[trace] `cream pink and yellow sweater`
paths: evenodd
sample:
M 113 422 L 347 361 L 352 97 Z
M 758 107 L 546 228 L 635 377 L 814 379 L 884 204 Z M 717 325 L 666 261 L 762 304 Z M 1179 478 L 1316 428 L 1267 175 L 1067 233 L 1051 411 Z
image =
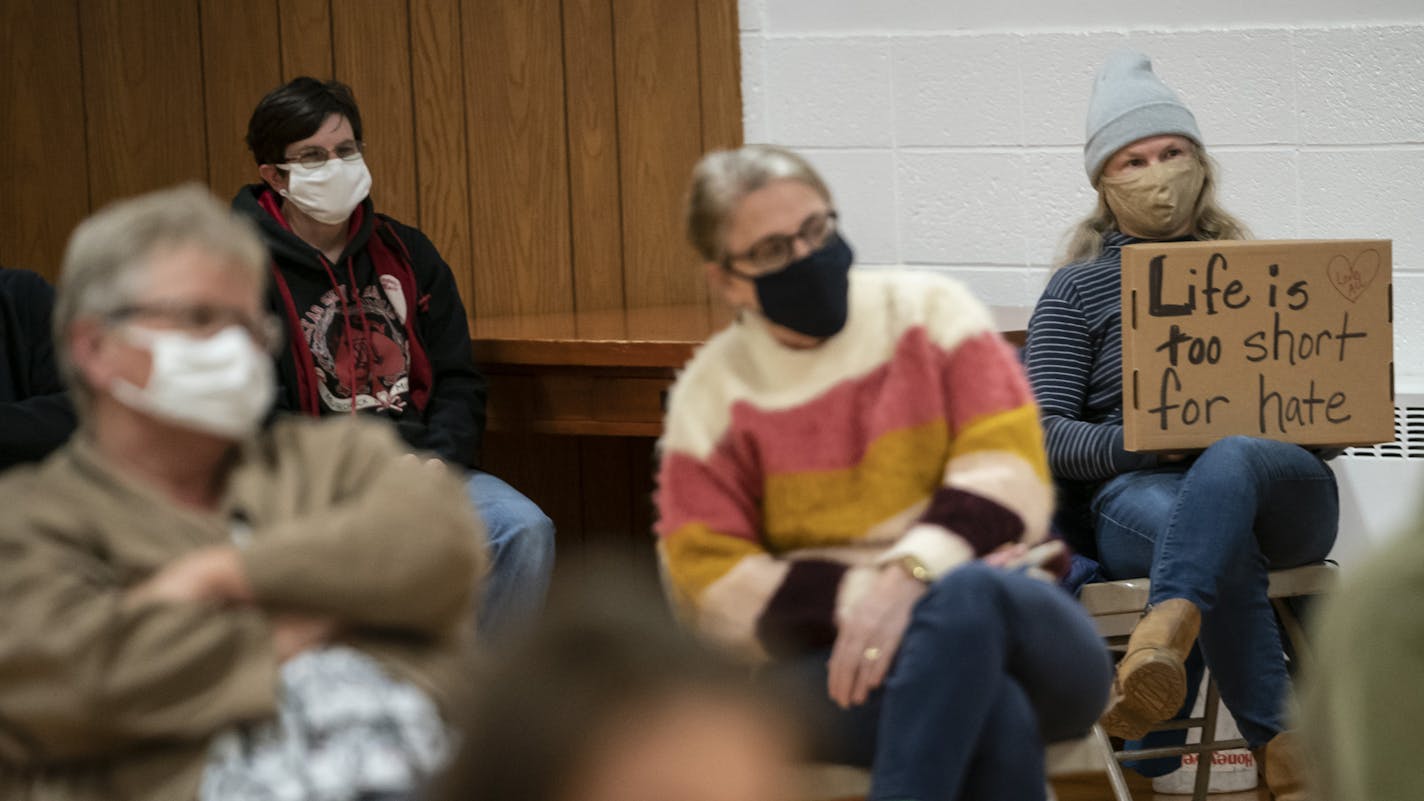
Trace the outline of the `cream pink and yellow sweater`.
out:
M 705 634 L 753 656 L 785 656 L 832 644 L 839 614 L 868 587 L 878 566 L 914 554 L 937 576 L 1009 542 L 1038 543 L 1046 538 L 1053 499 L 1036 408 L 1014 352 L 996 332 L 988 311 L 957 283 L 933 274 L 897 271 L 853 271 L 847 327 L 816 349 L 796 350 L 779 345 L 756 314 L 716 334 L 691 360 L 672 391 L 660 455 L 657 495 L 659 550 L 670 589 L 683 613 Z

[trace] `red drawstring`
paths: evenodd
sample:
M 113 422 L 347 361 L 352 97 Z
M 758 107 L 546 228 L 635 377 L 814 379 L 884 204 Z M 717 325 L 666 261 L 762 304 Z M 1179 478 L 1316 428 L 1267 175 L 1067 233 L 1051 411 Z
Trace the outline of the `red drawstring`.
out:
M 352 291 L 356 293 L 356 301 L 359 313 L 358 318 L 361 324 L 368 359 L 372 360 L 370 367 L 374 368 L 375 345 L 370 326 L 370 321 L 366 315 L 360 293 L 356 290 L 357 284 L 351 257 L 348 256 L 346 262 L 348 277 Z M 375 389 L 371 379 L 372 369 L 368 369 L 365 389 L 371 395 L 375 396 Z
M 274 261 L 271 268 L 274 283 L 279 291 L 290 329 L 289 343 L 294 362 L 299 404 L 305 413 L 315 416 L 320 415 L 320 399 L 314 369 L 303 369 L 303 365 L 312 365 L 314 361 L 309 347 L 302 333 L 301 318 L 297 313 L 295 303 L 288 284 Z
M 338 281 L 328 261 L 322 253 L 318 256 L 341 303 L 343 322 L 343 326 L 347 347 L 348 368 L 351 381 L 350 386 L 350 409 L 352 416 L 358 413 L 356 397 L 356 363 L 353 332 L 350 323 L 350 311 L 345 291 Z M 351 284 L 354 288 L 354 277 Z M 348 273 L 350 268 L 348 257 Z

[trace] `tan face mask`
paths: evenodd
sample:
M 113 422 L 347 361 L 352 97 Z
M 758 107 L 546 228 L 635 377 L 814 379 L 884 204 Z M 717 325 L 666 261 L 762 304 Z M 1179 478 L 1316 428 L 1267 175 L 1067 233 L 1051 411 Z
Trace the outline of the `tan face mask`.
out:
M 1100 189 L 1109 208 L 1115 216 L 1123 233 L 1148 239 L 1163 239 L 1187 233 L 1205 178 L 1203 167 L 1197 158 L 1186 156 L 1143 168 L 1122 176 L 1100 178 Z

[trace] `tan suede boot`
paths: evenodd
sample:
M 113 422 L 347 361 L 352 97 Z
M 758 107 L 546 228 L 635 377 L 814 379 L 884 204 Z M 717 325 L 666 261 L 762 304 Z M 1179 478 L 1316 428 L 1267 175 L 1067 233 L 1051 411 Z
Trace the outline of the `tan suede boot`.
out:
M 1119 663 L 1109 706 L 1100 722 L 1109 734 L 1126 739 L 1140 739 L 1154 724 L 1167 720 L 1177 713 L 1185 699 L 1187 687 L 1184 663 L 1198 634 L 1200 626 L 1200 610 L 1186 599 L 1171 599 L 1153 606 L 1135 627 L 1130 637 L 1125 657 Z
M 1276 801 L 1308 801 L 1311 797 L 1307 789 L 1304 758 L 1298 738 L 1291 732 L 1281 732 L 1265 745 L 1252 751 L 1257 763 L 1258 770 Z

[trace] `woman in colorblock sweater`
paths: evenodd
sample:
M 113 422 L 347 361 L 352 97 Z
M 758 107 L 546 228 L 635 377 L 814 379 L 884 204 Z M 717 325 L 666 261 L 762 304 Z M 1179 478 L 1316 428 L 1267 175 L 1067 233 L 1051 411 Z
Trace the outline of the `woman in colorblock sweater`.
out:
M 687 365 L 670 397 L 657 491 L 659 550 L 672 593 L 685 617 L 711 638 L 771 665 L 768 670 L 807 692 L 827 716 L 820 758 L 872 766 L 872 799 L 1043 798 L 1043 743 L 1084 733 L 1101 710 L 1108 689 L 1109 660 L 1089 620 L 1062 589 L 1026 574 L 1059 568 L 1067 561 L 1059 543 L 1046 541 L 1053 500 L 1036 408 L 1014 354 L 995 331 L 989 313 L 959 285 L 939 276 L 893 271 L 851 271 L 852 251 L 838 231 L 830 192 L 806 161 L 781 148 L 757 146 L 707 155 L 695 168 L 687 224 L 714 295 L 738 311 L 738 321 L 713 337 Z
M 1150 611 L 1137 626 L 1118 670 L 1112 702 L 1102 722 L 1109 733 L 1129 739 L 1142 738 L 1154 724 L 1178 714 L 1187 696 L 1185 660 L 1199 634 L 1202 654 L 1247 742 L 1255 750 L 1276 799 L 1304 799 L 1295 741 L 1282 729 L 1289 682 L 1282 640 L 1267 594 L 1268 570 L 1319 562 L 1328 554 L 1337 533 L 1338 507 L 1334 475 L 1318 456 L 1294 444 L 1230 436 L 1195 454 L 1159 455 L 1124 451 L 1122 418 L 1121 247 L 1138 242 L 1245 238 L 1245 227 L 1215 205 L 1213 171 L 1192 113 L 1155 75 L 1147 56 L 1123 50 L 1111 55 L 1098 74 L 1089 108 L 1086 169 L 1099 194 L 1096 211 L 1074 230 L 1066 266 L 1053 275 L 1031 318 L 1025 352 L 1029 378 L 1042 409 L 1049 461 L 1055 476 L 1073 486 L 1082 502 L 1066 509 L 1085 531 L 1074 544 L 1095 552 L 1108 576 L 1117 579 L 1151 576 Z

